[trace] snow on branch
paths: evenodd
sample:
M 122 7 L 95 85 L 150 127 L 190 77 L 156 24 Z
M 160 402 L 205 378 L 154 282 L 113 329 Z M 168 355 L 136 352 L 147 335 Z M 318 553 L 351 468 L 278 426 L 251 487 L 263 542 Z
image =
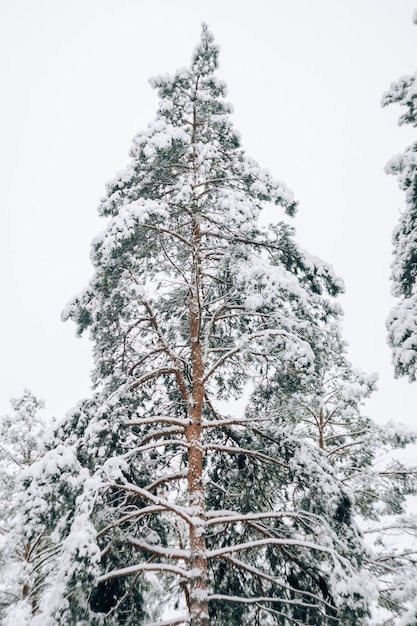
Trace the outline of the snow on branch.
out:
M 110 530 L 122 525 L 130 522 L 133 520 L 138 520 L 142 517 L 155 513 L 159 513 L 166 512 L 166 508 L 162 505 L 157 505 L 153 506 L 148 506 L 132 512 L 122 517 L 113 523 L 106 526 L 97 533 L 97 538 L 106 535 Z
M 128 386 L 128 391 L 132 391 L 144 384 L 144 383 L 154 379 L 161 376 L 166 376 L 179 373 L 177 372 L 179 371 L 174 368 L 163 367 L 142 376 L 133 383 Z
M 273 512 L 241 514 L 231 511 L 207 511 L 207 526 L 208 526 L 226 523 L 227 524 L 237 522 L 251 522 L 263 520 L 273 519 L 292 518 L 299 519 L 303 518 L 309 521 L 321 521 L 321 517 L 305 511 L 287 512 Z
M 121 423 L 121 428 L 137 427 L 145 425 L 149 425 L 159 423 L 164 423 L 173 424 L 182 427 L 188 426 L 191 422 L 189 418 L 175 418 L 167 416 L 155 416 L 155 417 L 126 420 Z
M 190 623 L 190 617 L 187 615 L 180 615 L 173 617 L 166 620 L 155 622 L 145 624 L 145 626 L 184 626 Z
M 270 602 L 291 605 L 299 606 L 307 608 L 313 608 L 318 609 L 319 605 L 315 603 L 307 603 L 300 600 L 293 600 L 282 597 L 278 598 L 265 595 L 265 596 L 252 597 L 231 596 L 223 594 L 213 594 L 208 597 L 209 601 L 217 600 L 221 600 L 230 602 L 245 603 L 249 604 Z M 328 605 L 330 609 L 335 609 L 333 605 Z M 292 589 L 296 591 L 300 594 L 300 590 Z M 301 592 L 305 594 L 308 592 Z
M 158 506 L 162 506 L 167 511 L 169 511 L 181 518 L 189 524 L 194 524 L 194 520 L 189 513 L 188 509 L 175 504 L 159 496 L 154 495 L 148 491 L 130 483 L 110 483 L 103 483 L 103 487 L 111 488 L 111 489 L 127 491 L 138 495 L 148 500 Z
M 207 553 L 208 558 L 217 558 L 234 552 L 238 552 L 268 545 L 285 546 L 297 546 L 328 553 L 339 556 L 334 550 L 321 544 L 317 544 L 312 542 L 295 539 L 282 539 L 264 538 L 266 539 L 257 540 L 245 543 L 237 543 L 231 546 L 228 546 L 214 550 L 208 550 Z
M 165 548 L 158 545 L 153 544 L 149 544 L 148 542 L 139 540 L 131 536 L 127 536 L 123 541 L 123 543 L 126 543 L 132 546 L 143 550 L 157 556 L 170 559 L 189 560 L 190 556 L 190 551 L 176 548 L 172 547 Z
M 164 440 L 151 443 L 141 446 L 136 446 L 127 452 L 123 457 L 123 459 L 127 460 L 135 456 L 148 450 L 152 450 L 159 447 L 168 445 L 179 446 L 186 448 L 189 447 L 189 443 L 185 440 L 173 439 Z
M 203 450 L 215 450 L 226 453 L 231 454 L 244 454 L 245 456 L 254 458 L 258 460 L 265 461 L 276 465 L 285 467 L 286 464 L 273 457 L 267 455 L 258 451 L 240 447 L 217 444 L 207 444 L 203 445 Z
M 97 585 L 115 578 L 128 576 L 142 572 L 166 572 L 175 574 L 186 579 L 190 579 L 198 573 L 193 570 L 188 571 L 178 566 L 162 563 L 140 563 L 135 565 L 111 571 L 101 576 L 97 580 Z
M 296 341 L 298 340 L 295 335 L 290 335 L 287 331 L 281 330 L 276 330 L 268 329 L 268 330 L 257 332 L 244 336 L 237 346 L 230 350 L 216 361 L 216 362 L 205 375 L 202 382 L 207 382 L 219 367 L 226 361 L 239 352 L 246 351 L 248 343 L 258 339 L 268 338 L 272 336 L 281 336 L 291 341 Z
M 285 591 L 289 591 L 297 595 L 301 595 L 321 603 L 329 608 L 334 609 L 334 606 L 321 598 L 319 599 L 316 594 L 309 591 L 295 588 L 285 583 L 281 582 L 278 578 L 267 573 L 252 565 L 229 555 L 224 558 L 225 560 L 238 568 L 254 575 L 279 587 Z M 296 603 L 304 604 L 303 600 L 286 600 L 284 597 L 279 600 L 283 603 L 288 603 L 292 604 Z M 266 596 L 264 601 L 269 601 L 269 597 Z M 313 604 L 309 606 L 317 606 L 317 604 Z M 252 599 L 256 602 L 258 600 Z

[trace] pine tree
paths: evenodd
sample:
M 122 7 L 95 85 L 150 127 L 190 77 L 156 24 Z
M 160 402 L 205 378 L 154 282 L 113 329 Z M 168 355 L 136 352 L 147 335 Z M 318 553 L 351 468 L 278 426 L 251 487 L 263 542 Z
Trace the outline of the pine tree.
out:
M 343 289 L 329 266 L 299 248 L 283 213 L 292 216 L 296 208 L 292 193 L 246 155 L 230 120 L 231 107 L 225 101 L 226 87 L 215 75 L 219 52 L 206 25 L 189 67 L 151 81 L 160 98 L 156 120 L 134 138 L 129 166 L 110 182 L 98 211 L 109 220 L 105 229 L 93 242 L 91 256 L 96 271 L 87 288 L 67 305 L 63 316 L 76 322 L 79 334 L 89 329 L 94 348 L 94 395 L 71 411 L 56 430 L 51 447 L 26 480 L 27 536 L 51 530 L 63 542 L 58 574 L 41 614 L 42 624 L 148 624 L 162 618 L 164 624 L 219 625 L 246 624 L 299 624 L 332 625 L 367 624 L 367 604 L 361 572 L 365 549 L 350 512 L 342 510 L 348 496 L 320 450 L 272 422 L 239 409 L 231 416 L 221 409 L 225 400 L 245 399 L 248 386 L 268 380 L 284 369 L 294 385 L 311 368 L 327 325 L 339 309 L 333 298 Z M 267 204 L 275 204 L 282 221 L 265 229 L 257 224 L 259 213 Z
M 386 172 L 397 176 L 399 186 L 405 193 L 405 208 L 393 233 L 394 258 L 391 267 L 392 294 L 398 298 L 398 303 L 391 311 L 387 320 L 388 342 L 392 350 L 392 358 L 396 377 L 407 376 L 410 382 L 415 382 L 417 375 L 417 236 L 417 175 L 416 164 L 417 142 L 413 142 L 402 154 L 395 155 L 386 165 Z M 409 124 L 415 127 L 417 123 L 416 106 L 416 93 L 417 73 L 406 75 L 391 84 L 389 89 L 382 97 L 382 107 L 397 103 L 406 109 L 399 119 L 399 125 Z M 417 578 L 415 570 L 416 565 L 413 550 L 402 560 L 397 560 L 396 565 L 403 567 L 405 574 L 400 586 L 404 587 L 403 593 L 395 593 L 394 608 L 398 602 L 409 600 L 417 595 Z M 414 599 L 413 605 L 394 626 L 413 626 L 417 621 L 417 600 Z M 409 533 L 416 536 L 417 526 L 414 515 L 405 520 L 409 527 Z M 414 10 L 413 21 L 417 25 L 417 10 Z M 394 580 L 394 589 L 398 584 Z M 410 562 L 412 567 L 410 572 L 409 566 Z M 407 584 L 403 585 L 403 579 Z
M 405 208 L 393 233 L 394 257 L 391 276 L 392 294 L 400 300 L 392 310 L 387 321 L 389 343 L 391 347 L 396 376 L 408 376 L 410 381 L 416 381 L 417 367 L 417 235 L 417 173 L 416 164 L 417 142 L 413 142 L 402 154 L 395 155 L 386 165 L 386 173 L 397 175 L 398 185 L 405 193 Z M 407 75 L 392 83 L 389 90 L 382 97 L 382 107 L 395 103 L 405 107 L 405 112 L 399 117 L 399 125 L 409 124 L 415 127 L 417 123 L 416 95 L 417 73 Z M 414 17 L 414 22 L 417 23 L 417 12 Z
M 416 536 L 417 521 L 406 513 L 407 496 L 417 494 L 417 468 L 393 459 L 393 451 L 416 442 L 417 432 L 402 425 L 390 422 L 381 426 L 362 413 L 364 404 L 376 387 L 377 374 L 368 375 L 351 365 L 347 357 L 346 345 L 341 338 L 340 325 L 336 317 L 327 327 L 327 338 L 316 353 L 313 368 L 298 379 L 297 384 L 282 371 L 276 371 L 275 377 L 260 385 L 252 395 L 250 410 L 276 424 L 280 433 L 286 429 L 302 440 L 311 441 L 322 451 L 347 491 L 347 496 L 340 508 L 339 515 L 356 515 L 372 552 L 366 556 L 364 564 L 377 583 L 378 602 L 384 609 L 384 625 L 393 624 L 388 618 L 389 614 L 394 619 L 406 611 L 412 590 L 410 582 L 416 576 L 414 552 L 415 547 L 407 540 L 409 535 Z M 375 616 L 372 623 L 380 623 Z
M 42 591 L 44 575 L 48 564 L 56 552 L 56 548 L 43 532 L 29 541 L 24 540 L 20 510 L 21 476 L 25 469 L 30 467 L 43 454 L 43 438 L 46 428 L 46 421 L 41 414 L 45 404 L 26 389 L 20 397 L 11 399 L 12 413 L 0 417 L 0 530 L 1 534 L 0 567 L 0 616 L 2 625 L 10 625 L 28 623 L 32 615 L 37 612 L 39 599 Z

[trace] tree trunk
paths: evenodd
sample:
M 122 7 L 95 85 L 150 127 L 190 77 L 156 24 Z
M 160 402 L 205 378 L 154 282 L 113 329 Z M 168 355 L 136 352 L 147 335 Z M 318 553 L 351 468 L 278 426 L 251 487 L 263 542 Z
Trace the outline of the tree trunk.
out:
M 326 449 L 325 448 L 325 440 L 324 436 L 325 420 L 323 409 L 320 409 L 319 420 L 319 448 L 322 450 Z
M 202 418 L 204 395 L 204 365 L 200 338 L 201 306 L 199 289 L 200 285 L 200 267 L 199 248 L 201 237 L 199 225 L 195 222 L 193 232 L 194 254 L 194 270 L 193 283 L 190 294 L 190 333 L 192 377 L 192 393 L 189 411 L 191 422 L 186 431 L 188 446 L 188 480 L 189 502 L 194 522 L 190 526 L 190 567 L 192 575 L 190 582 L 190 626 L 208 626 L 209 622 L 208 611 L 206 538 L 205 537 L 205 498 L 203 478 Z

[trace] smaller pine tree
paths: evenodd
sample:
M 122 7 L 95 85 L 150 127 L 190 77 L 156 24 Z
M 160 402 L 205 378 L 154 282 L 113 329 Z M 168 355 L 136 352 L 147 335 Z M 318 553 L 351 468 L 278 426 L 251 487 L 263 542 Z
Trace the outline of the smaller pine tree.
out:
M 393 157 L 386 165 L 386 172 L 397 176 L 399 186 L 405 193 L 405 207 L 393 232 L 393 258 L 391 276 L 392 294 L 398 299 L 398 303 L 392 310 L 387 321 L 388 341 L 391 348 L 394 367 L 396 376 L 407 376 L 410 381 L 415 381 L 417 374 L 417 183 L 417 142 L 413 142 L 404 152 Z M 417 126 L 417 73 L 403 76 L 392 84 L 382 98 L 382 107 L 397 103 L 405 109 L 399 119 L 399 125 Z M 417 19 L 414 15 L 414 22 L 417 23 Z
M 393 421 L 381 426 L 362 413 L 364 404 L 376 387 L 377 375 L 368 375 L 352 366 L 347 357 L 346 346 L 341 337 L 340 325 L 337 318 L 328 327 L 327 338 L 318 347 L 313 369 L 299 377 L 295 383 L 285 370 L 277 371 L 275 379 L 258 387 L 251 398 L 251 414 L 255 411 L 275 424 L 279 432 L 287 431 L 303 440 L 312 442 L 323 454 L 346 489 L 345 497 L 341 499 L 337 515 L 341 519 L 354 517 L 358 520 L 370 549 L 364 562 L 370 576 L 376 583 L 379 605 L 384 608 L 384 615 L 394 619 L 405 612 L 409 602 L 412 585 L 409 581 L 415 578 L 414 544 L 408 540 L 410 533 L 416 536 L 417 521 L 406 512 L 407 496 L 417 495 L 417 468 L 393 459 L 394 451 L 416 442 L 417 432 Z
M 405 207 L 393 232 L 393 261 L 391 267 L 391 277 L 392 293 L 397 299 L 397 303 L 391 311 L 387 320 L 388 342 L 391 349 L 395 374 L 397 377 L 406 376 L 411 383 L 417 379 L 417 158 L 417 142 L 413 142 L 401 153 L 394 156 L 386 165 L 386 172 L 397 176 L 399 186 L 405 193 Z M 417 585 L 416 562 L 411 549 L 400 557 L 395 549 L 391 551 L 392 559 L 381 560 L 381 577 L 390 580 L 387 588 L 394 589 L 399 588 L 403 591 L 388 593 L 387 605 L 402 614 L 407 601 L 417 596 Z M 399 125 L 417 126 L 417 72 L 411 75 L 406 75 L 391 84 L 390 89 L 382 96 L 382 106 L 397 104 L 404 108 L 399 120 Z M 416 599 L 413 605 L 395 624 L 399 626 L 412 626 L 417 623 Z M 391 580 L 383 570 L 383 565 L 390 565 L 391 561 L 394 565 L 394 571 L 399 573 L 400 582 Z M 415 518 L 411 516 L 399 526 L 407 527 L 410 535 L 417 536 Z M 417 10 L 414 10 L 413 21 L 417 25 Z M 400 466 L 397 470 L 397 476 L 403 475 Z M 393 525 L 394 533 L 398 526 L 394 521 Z M 395 493 L 392 500 L 397 501 L 398 497 Z
M 22 500 L 25 496 L 22 480 L 25 471 L 42 456 L 44 449 L 43 441 L 47 423 L 42 414 L 44 402 L 36 398 L 27 388 L 20 397 L 11 400 L 12 413 L 0 417 L 0 529 L 1 535 L 0 539 L 2 546 L 0 552 L 0 615 L 2 625 L 9 626 L 28 624 L 39 609 L 39 603 L 48 566 L 57 552 L 57 548 L 43 532 L 28 541 L 25 537 L 24 520 L 21 514 Z

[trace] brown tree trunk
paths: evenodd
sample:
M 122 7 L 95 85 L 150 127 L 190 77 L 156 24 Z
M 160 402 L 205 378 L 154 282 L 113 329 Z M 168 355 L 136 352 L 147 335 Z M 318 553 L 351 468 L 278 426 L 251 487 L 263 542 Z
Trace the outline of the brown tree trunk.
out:
M 193 231 L 194 257 L 194 273 L 193 282 L 190 294 L 190 331 L 191 353 L 192 383 L 192 393 L 189 411 L 191 422 L 186 431 L 188 446 L 188 481 L 189 503 L 193 510 L 191 515 L 195 521 L 190 527 L 190 567 L 192 575 L 190 582 L 190 626 L 208 626 L 207 561 L 205 531 L 205 497 L 203 479 L 202 419 L 204 396 L 204 366 L 200 336 L 201 311 L 200 290 L 200 267 L 199 248 L 201 237 L 199 225 L 196 221 Z

